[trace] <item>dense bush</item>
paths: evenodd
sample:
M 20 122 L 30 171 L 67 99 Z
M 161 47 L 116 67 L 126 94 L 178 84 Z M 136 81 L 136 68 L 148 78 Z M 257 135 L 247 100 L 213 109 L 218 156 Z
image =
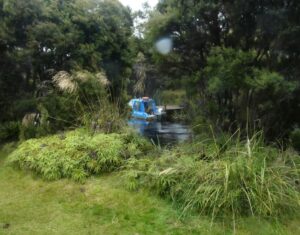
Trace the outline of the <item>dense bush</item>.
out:
M 275 72 L 255 66 L 255 59 L 257 55 L 255 51 L 244 51 L 231 48 L 223 48 L 217 47 L 211 49 L 205 68 L 200 72 L 196 72 L 191 77 L 189 86 L 194 92 L 190 92 L 193 98 L 198 115 L 202 115 L 217 127 L 227 131 L 233 131 L 239 128 L 245 129 L 247 126 L 254 131 L 263 129 L 265 134 L 270 138 L 279 137 L 287 137 L 290 128 L 297 122 L 295 102 L 290 102 L 297 97 L 297 91 L 299 84 Z
M 21 141 L 33 138 L 37 138 L 45 136 L 51 133 L 51 131 L 50 127 L 47 123 L 43 123 L 40 125 L 36 126 L 33 124 L 27 125 L 29 126 L 24 126 L 20 125 L 19 138 Z
M 90 128 L 94 131 L 108 133 L 117 132 L 123 128 L 125 124 L 124 118 L 127 112 L 122 110 L 122 103 L 111 100 L 112 96 L 110 89 L 110 82 L 107 78 L 104 72 L 93 73 L 83 70 L 81 71 L 73 71 L 71 74 L 64 71 L 61 71 L 54 76 L 53 79 L 55 86 L 59 91 L 57 95 L 60 98 L 56 98 L 59 109 L 54 111 L 50 103 L 47 103 L 46 108 L 49 112 L 53 123 L 59 123 L 62 125 L 56 126 L 56 129 L 60 129 L 71 126 L 75 127 L 84 126 Z
M 156 95 L 156 97 L 160 104 L 166 105 L 169 104 L 182 105 L 186 99 L 186 94 L 184 90 L 164 90 L 162 91 Z
M 24 114 L 34 112 L 37 110 L 38 100 L 34 98 L 25 96 L 24 96 L 20 99 L 16 99 L 9 109 L 7 110 L 6 115 L 10 115 L 9 116 L 8 118 L 14 120 L 22 120 L 22 119 L 24 116 Z
M 298 151 L 300 151 L 300 130 L 299 128 L 295 128 L 291 133 L 291 139 L 293 147 Z
M 151 148 L 147 142 L 131 134 L 98 134 L 92 135 L 82 129 L 78 130 L 38 139 L 31 139 L 24 142 L 11 154 L 9 158 L 11 163 L 18 166 L 22 169 L 27 169 L 37 173 L 45 179 L 52 180 L 63 178 L 71 178 L 75 180 L 81 180 L 90 175 L 114 171 L 124 164 L 126 159 L 144 154 L 146 149 Z
M 131 62 L 132 58 L 131 53 L 132 20 L 129 10 L 117 1 L 98 1 L 88 0 L 83 2 L 78 0 L 66 1 L 57 0 L 51 1 L 29 0 L 25 1 L 13 0 L 0 0 L 0 23 L 1 40 L 0 45 L 1 49 L 0 64 L 0 122 L 8 120 L 15 120 L 14 114 L 21 115 L 28 111 L 25 107 L 31 106 L 28 101 L 33 100 L 32 104 L 36 103 L 37 90 L 40 86 L 40 83 L 50 79 L 55 72 L 62 70 L 70 71 L 75 70 L 86 70 L 95 72 L 101 69 L 106 71 L 109 78 L 112 82 L 112 87 L 115 97 L 119 97 L 126 86 L 126 80 L 130 75 Z M 16 100 L 22 100 L 26 98 L 26 102 L 21 102 L 12 109 L 11 107 Z
M 87 128 L 92 129 L 90 130 L 94 132 L 113 133 L 120 133 L 122 130 L 126 125 L 126 114 L 125 112 L 121 112 L 121 108 L 119 107 L 115 104 L 111 103 L 106 100 L 103 100 L 100 105 L 99 103 L 98 110 L 91 112 L 87 112 L 85 113 L 81 116 L 82 122 Z
M 45 96 L 37 97 L 34 104 L 30 100 L 18 103 L 19 104 L 28 103 L 34 106 L 23 110 L 22 117 L 32 113 L 38 113 L 39 117 L 36 124 L 32 121 L 21 126 L 20 131 L 20 139 L 23 140 L 40 137 L 67 129 L 85 126 L 92 129 L 95 132 L 99 132 L 110 133 L 120 131 L 125 124 L 124 117 L 126 113 L 121 111 L 120 104 L 110 101 L 109 82 L 106 76 L 103 72 L 93 73 L 83 70 L 69 72 L 63 71 L 58 72 L 44 89 L 48 92 Z
M 18 122 L 10 121 L 12 122 L 7 122 L 0 124 L 0 143 L 5 141 L 9 141 L 17 139 L 19 135 L 19 126 L 20 126 L 19 122 Z
M 220 216 L 231 216 L 235 217 L 246 215 L 271 216 L 276 217 L 300 209 L 299 171 L 300 167 L 299 156 L 293 153 L 283 152 L 271 147 L 263 146 L 257 137 L 245 142 L 234 141 L 229 138 L 222 144 L 209 140 L 194 143 L 171 152 L 167 152 L 161 157 L 153 161 L 131 159 L 127 166 L 129 170 L 126 175 L 127 186 L 131 189 L 136 189 L 140 187 L 146 187 L 156 192 L 163 197 L 171 200 L 182 206 L 183 212 L 196 211 L 202 214 L 209 215 L 214 218 Z

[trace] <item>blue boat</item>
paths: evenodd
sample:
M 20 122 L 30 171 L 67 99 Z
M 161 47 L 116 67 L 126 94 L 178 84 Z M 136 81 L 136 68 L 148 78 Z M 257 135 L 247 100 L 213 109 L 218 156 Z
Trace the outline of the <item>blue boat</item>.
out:
M 148 97 L 145 97 L 141 98 L 137 98 L 130 100 L 129 105 L 132 109 L 132 110 L 131 114 L 132 118 L 140 119 L 149 121 L 152 120 L 160 119 L 162 115 L 164 115 L 165 114 L 161 108 L 158 109 L 156 105 L 154 100 Z

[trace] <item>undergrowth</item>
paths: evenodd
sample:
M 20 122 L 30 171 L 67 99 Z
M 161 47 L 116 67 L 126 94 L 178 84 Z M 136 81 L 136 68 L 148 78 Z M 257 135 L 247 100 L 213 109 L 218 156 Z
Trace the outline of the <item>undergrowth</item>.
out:
M 152 148 L 151 144 L 141 138 L 137 138 L 134 134 L 130 132 L 123 134 L 97 134 L 93 135 L 82 129 L 63 133 L 38 139 L 31 139 L 26 141 L 19 145 L 17 149 L 9 156 L 9 162 L 23 169 L 30 170 L 40 175 L 45 179 L 50 180 L 56 180 L 62 178 L 71 178 L 75 180 L 80 181 L 89 176 L 117 170 L 123 165 L 128 158 L 146 154 L 145 152 Z
M 300 210 L 299 163 L 299 155 L 291 151 L 283 151 L 264 145 L 259 134 L 250 139 L 243 141 L 232 137 L 222 141 L 208 139 L 181 146 L 174 150 L 165 152 L 161 157 L 154 160 L 144 159 L 130 159 L 127 165 L 127 171 L 125 175 L 127 188 L 134 190 L 143 187 L 155 192 L 159 195 L 172 201 L 182 208 L 183 213 L 197 212 L 203 215 L 209 215 L 213 218 L 226 216 L 234 219 L 240 216 L 247 216 L 251 215 L 276 218 Z
M 156 193 L 162 197 L 171 201 L 182 209 L 183 214 L 191 212 L 210 216 L 214 219 L 220 217 L 230 217 L 234 220 L 241 216 L 257 216 L 277 218 L 293 214 L 300 209 L 300 159 L 298 154 L 290 149 L 284 151 L 274 147 L 265 145 L 261 134 L 256 134 L 251 139 L 240 140 L 239 136 L 225 136 L 221 138 L 201 138 L 191 143 L 178 146 L 171 150 L 166 149 L 161 152 L 155 150 L 151 144 L 139 136 L 129 131 L 124 131 L 119 134 L 91 134 L 83 129 L 77 130 L 38 139 L 31 139 L 24 142 L 9 156 L 9 161 L 22 169 L 28 169 L 40 175 L 45 179 L 52 180 L 63 178 L 70 178 L 80 181 L 91 175 L 97 175 L 122 169 L 125 178 L 123 183 L 131 190 L 137 190 L 143 188 Z

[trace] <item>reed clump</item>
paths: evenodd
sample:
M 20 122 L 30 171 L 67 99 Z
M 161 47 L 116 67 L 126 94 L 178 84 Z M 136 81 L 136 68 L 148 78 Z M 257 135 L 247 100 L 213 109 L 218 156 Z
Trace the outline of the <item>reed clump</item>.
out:
M 231 137 L 226 141 L 209 140 L 199 141 L 178 148 L 172 151 L 165 151 L 163 156 L 151 161 L 131 159 L 126 175 L 128 187 L 135 190 L 141 187 L 145 187 L 170 200 L 181 207 L 184 213 L 195 211 L 203 215 L 208 215 L 214 218 L 228 216 L 235 218 L 241 216 L 247 216 L 251 215 L 267 217 L 279 217 L 300 209 L 299 165 L 299 156 L 294 152 L 280 150 L 263 144 L 261 135 L 256 135 L 244 141 Z

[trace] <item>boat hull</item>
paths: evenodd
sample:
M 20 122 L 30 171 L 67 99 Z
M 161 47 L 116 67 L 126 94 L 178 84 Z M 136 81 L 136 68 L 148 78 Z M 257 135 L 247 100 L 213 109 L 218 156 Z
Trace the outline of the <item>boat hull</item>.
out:
M 155 120 L 157 120 L 157 115 L 150 115 L 146 113 L 137 112 L 139 113 L 133 112 L 131 116 L 133 118 L 137 119 L 150 121 Z

